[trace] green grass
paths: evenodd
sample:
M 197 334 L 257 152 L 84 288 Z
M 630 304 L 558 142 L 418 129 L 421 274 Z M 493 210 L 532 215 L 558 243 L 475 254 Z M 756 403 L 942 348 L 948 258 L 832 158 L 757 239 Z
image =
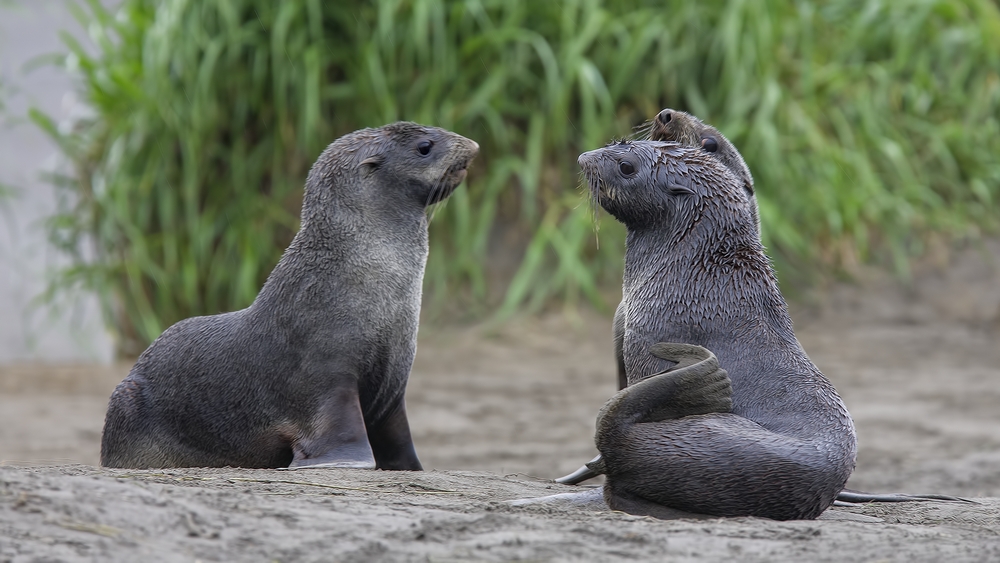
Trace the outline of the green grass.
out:
M 446 127 L 478 141 L 482 148 L 466 184 L 434 216 L 425 286 L 432 308 L 473 315 L 535 310 L 551 302 L 601 304 L 602 290 L 620 282 L 623 230 L 603 213 L 595 216 L 579 189 L 576 155 L 624 134 L 665 106 L 689 111 L 720 128 L 742 151 L 756 179 L 765 239 L 786 277 L 809 272 L 831 272 L 862 260 L 886 260 L 901 273 L 927 237 L 974 237 L 998 225 L 1000 191 L 1000 9 L 990 0 L 836 0 L 825 2 L 675 2 L 480 0 L 387 0 L 382 2 L 125 0 L 119 13 L 108 13 L 94 0 L 76 10 L 97 49 L 86 49 L 67 37 L 66 65 L 95 114 L 65 135 L 41 113 L 33 118 L 60 140 L 77 173 L 64 181 L 67 206 L 49 223 L 54 243 L 78 259 L 52 288 L 86 287 L 102 292 L 108 324 L 120 332 L 123 353 L 134 353 L 180 318 L 242 308 L 250 302 L 295 230 L 305 172 L 327 143 L 350 130 L 405 119 Z M 96 248 L 96 260 L 84 260 L 84 248 Z

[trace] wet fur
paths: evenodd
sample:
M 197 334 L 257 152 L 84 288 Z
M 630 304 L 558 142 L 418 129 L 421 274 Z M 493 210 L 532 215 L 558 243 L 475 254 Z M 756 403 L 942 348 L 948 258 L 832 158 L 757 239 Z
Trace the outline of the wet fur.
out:
M 616 316 L 616 345 L 627 385 L 674 368 L 676 362 L 654 355 L 650 349 L 659 342 L 684 342 L 712 350 L 732 381 L 732 411 L 661 420 L 617 416 L 614 410 L 605 412 L 596 440 L 607 476 L 604 493 L 610 507 L 648 514 L 656 507 L 715 516 L 751 515 L 779 519 L 815 518 L 832 503 L 856 465 L 856 437 L 850 416 L 833 387 L 808 358 L 795 337 L 786 306 L 759 238 L 755 203 L 742 178 L 712 154 L 691 145 L 672 142 L 639 141 L 618 143 L 581 155 L 580 162 L 596 202 L 628 227 L 622 303 Z M 618 170 L 622 159 L 633 163 L 638 173 L 627 179 Z M 654 398 L 667 403 L 673 398 L 668 393 Z
M 301 216 L 301 228 L 267 280 L 253 304 L 240 311 L 183 320 L 167 329 L 143 354 L 111 396 L 102 439 L 101 465 L 116 467 L 231 466 L 274 467 L 328 463 L 396 469 L 421 469 L 409 432 L 404 403 L 406 383 L 415 352 L 422 279 L 428 250 L 426 206 L 447 198 L 465 176 L 465 169 L 479 148 L 474 142 L 442 129 L 397 122 L 377 129 L 365 129 L 340 137 L 323 152 L 308 174 Z M 434 143 L 426 157 L 418 153 L 417 143 L 429 140 Z

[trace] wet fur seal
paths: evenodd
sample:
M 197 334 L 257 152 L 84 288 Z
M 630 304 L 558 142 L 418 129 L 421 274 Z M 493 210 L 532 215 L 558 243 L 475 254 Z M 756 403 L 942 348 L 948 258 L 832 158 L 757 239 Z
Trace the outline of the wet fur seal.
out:
M 320 156 L 308 174 L 301 214 L 301 227 L 251 306 L 240 311 L 186 319 L 170 327 L 142 353 L 134 367 L 111 395 L 102 438 L 101 465 L 111 467 L 152 468 L 195 466 L 235 466 L 253 468 L 325 466 L 420 470 L 406 416 L 404 393 L 415 350 L 423 277 L 428 250 L 427 206 L 446 199 L 466 176 L 466 169 L 479 150 L 476 142 L 439 128 L 401 121 L 378 128 L 359 130 L 335 140 Z
M 750 202 L 750 209 L 758 235 L 760 231 L 759 213 L 752 175 L 742 156 L 736 148 L 721 132 L 692 115 L 682 111 L 667 108 L 662 110 L 652 119 L 637 128 L 639 134 L 647 140 L 675 142 L 687 147 L 699 147 L 710 154 L 731 172 L 743 188 Z M 613 328 L 618 374 L 619 389 L 623 389 L 627 384 L 622 347 L 624 311 L 620 303 L 614 317 Z
M 752 175 L 742 156 L 733 144 L 717 129 L 686 112 L 667 108 L 660 111 L 655 117 L 636 128 L 638 138 L 645 140 L 675 142 L 687 147 L 700 148 L 710 154 L 732 173 L 748 197 L 753 222 L 759 235 L 760 224 Z M 968 501 L 959 497 L 932 494 L 916 495 L 894 493 L 876 494 L 845 489 L 836 496 L 839 503 L 924 501 L 929 500 L 954 501 Z M 627 384 L 623 350 L 625 301 L 616 310 L 613 323 L 613 330 L 619 389 L 624 389 Z M 566 484 L 576 484 L 603 473 L 603 465 L 599 455 L 588 464 L 555 481 Z M 650 352 L 656 356 L 657 351 L 654 347 Z
M 833 502 L 855 467 L 856 438 L 852 420 L 833 386 L 809 359 L 795 337 L 785 303 L 759 237 L 755 204 L 740 178 L 705 148 L 663 141 L 624 141 L 581 155 L 579 161 L 596 202 L 628 228 L 620 321 L 622 358 L 627 385 L 601 411 L 595 440 L 603 458 L 597 462 L 607 477 L 603 496 L 612 509 L 667 518 L 697 513 L 718 516 L 760 516 L 779 520 L 815 518 Z
M 749 199 L 750 210 L 758 235 L 760 230 L 759 214 L 754 187 L 754 180 L 742 156 L 736 148 L 719 130 L 688 113 L 670 108 L 662 110 L 652 119 L 636 127 L 637 136 L 642 140 L 675 142 L 687 147 L 700 148 L 712 155 L 734 175 Z M 613 321 L 613 338 L 619 390 L 624 389 L 628 384 L 626 373 L 623 348 L 625 314 L 625 304 L 624 299 L 616 309 Z M 597 462 L 600 456 L 591 461 L 592 467 L 585 466 L 566 476 L 556 479 L 558 483 L 575 484 L 599 475 Z

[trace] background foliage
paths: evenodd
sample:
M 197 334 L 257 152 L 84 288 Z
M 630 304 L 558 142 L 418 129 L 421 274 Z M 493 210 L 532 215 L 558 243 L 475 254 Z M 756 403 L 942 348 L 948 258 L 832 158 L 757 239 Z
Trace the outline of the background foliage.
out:
M 294 232 L 305 173 L 326 144 L 349 130 L 405 119 L 449 128 L 478 141 L 482 147 L 467 184 L 435 213 L 426 285 L 431 304 L 447 301 L 471 314 L 539 307 L 557 298 L 572 306 L 582 298 L 601 304 L 601 290 L 620 281 L 623 232 L 613 221 L 594 215 L 580 192 L 576 156 L 630 130 L 665 106 L 686 110 L 717 126 L 741 149 L 756 178 L 764 235 L 784 274 L 833 270 L 875 257 L 892 257 L 900 271 L 928 236 L 973 237 L 1000 218 L 1000 10 L 992 0 L 642 2 L 619 0 L 387 0 L 381 1 L 125 0 L 114 14 L 90 0 L 77 13 L 97 49 L 66 39 L 70 54 L 62 61 L 93 108 L 93 116 L 66 129 L 35 112 L 34 119 L 56 137 L 77 167 L 67 186 L 65 208 L 49 225 L 54 243 L 79 259 L 53 290 L 79 285 L 101 290 L 109 323 L 121 332 L 124 353 L 135 354 L 168 325 L 184 317 L 241 308 L 249 304 Z M 97 260 L 83 260 L 91 244 Z

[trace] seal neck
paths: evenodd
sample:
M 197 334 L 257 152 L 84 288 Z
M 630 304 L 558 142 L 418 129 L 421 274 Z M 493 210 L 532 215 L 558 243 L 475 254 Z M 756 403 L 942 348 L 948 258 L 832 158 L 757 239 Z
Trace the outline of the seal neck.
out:
M 628 321 L 634 328 L 644 324 L 651 330 L 659 330 L 666 321 L 677 336 L 715 338 L 713 331 L 723 331 L 728 338 L 735 327 L 760 333 L 771 332 L 794 338 L 786 304 L 781 294 L 771 265 L 758 238 L 752 233 L 718 229 L 715 224 L 713 236 L 703 236 L 697 229 L 680 238 L 665 236 L 665 232 L 650 230 L 629 230 L 626 245 L 623 298 L 631 304 Z
M 302 221 L 300 229 L 268 278 L 253 305 L 256 310 L 272 308 L 319 311 L 330 309 L 329 301 L 347 289 L 359 296 L 356 303 L 390 301 L 419 303 L 423 273 L 428 253 L 428 221 L 423 209 L 415 206 L 394 205 L 388 198 L 381 198 L 373 206 L 366 201 L 353 202 L 334 197 L 307 199 L 303 204 Z M 286 302 L 289 295 L 297 295 L 295 302 Z M 340 307 L 345 307 L 347 302 L 341 302 Z

